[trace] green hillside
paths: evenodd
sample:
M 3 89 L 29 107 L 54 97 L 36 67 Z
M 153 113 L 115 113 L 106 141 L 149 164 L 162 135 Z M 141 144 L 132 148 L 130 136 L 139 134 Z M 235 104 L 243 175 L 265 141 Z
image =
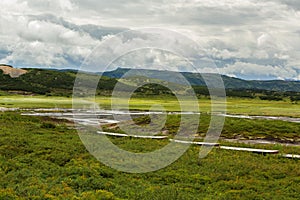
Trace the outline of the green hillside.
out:
M 222 75 L 222 78 L 224 82 L 226 89 L 234 89 L 238 90 L 243 89 L 260 90 L 279 91 L 284 92 L 289 91 L 300 92 L 300 82 L 298 81 L 271 80 L 267 81 L 251 80 L 245 80 L 228 76 Z M 196 86 L 205 86 L 205 81 L 203 80 L 203 76 L 209 79 L 213 79 L 216 78 L 217 74 L 201 74 L 185 72 L 181 72 L 181 73 L 191 85 Z M 172 72 L 162 71 L 151 70 L 147 70 L 133 69 L 136 74 L 146 74 L 151 77 L 160 78 L 166 81 L 172 82 Z M 106 72 L 105 71 L 104 75 L 112 78 L 118 78 L 122 77 L 125 73 L 129 71 L 129 69 L 123 68 L 119 68 L 114 71 Z
M 133 90 L 137 87 L 134 94 L 140 96 L 163 95 L 174 95 L 169 88 L 176 88 L 177 92 L 183 94 L 191 94 L 191 90 L 180 78 L 177 73 L 165 71 L 145 70 L 134 70 L 133 75 L 120 79 L 130 69 L 123 69 L 119 68 L 118 70 L 103 73 L 97 87 L 96 95 L 110 96 L 115 86 L 119 82 L 123 91 Z M 0 69 L 0 90 L 11 93 L 26 94 L 38 94 L 52 96 L 72 96 L 75 79 L 77 74 L 77 70 L 31 69 L 26 69 L 27 73 L 13 79 L 9 74 L 4 74 Z M 291 101 L 296 102 L 300 100 L 300 82 L 273 80 L 275 81 L 248 81 L 226 76 L 222 76 L 226 90 L 227 96 L 231 97 L 252 98 L 259 98 L 263 100 L 281 100 L 289 97 Z M 209 92 L 201 75 L 192 73 L 182 73 L 182 75 L 192 86 L 198 97 L 204 96 L 209 97 Z M 99 78 L 99 74 L 81 72 L 81 78 L 87 84 L 93 85 Z M 216 74 L 203 74 L 207 79 L 214 80 Z M 136 86 L 144 84 L 141 88 Z
M 0 90 L 9 91 L 15 91 L 46 95 L 63 96 L 68 96 L 72 95 L 74 84 L 76 77 L 76 71 L 59 71 L 55 70 L 35 69 L 25 69 L 29 72 L 16 78 L 11 78 L 10 75 L 3 74 L 3 73 L 0 69 Z M 111 91 L 114 87 L 118 80 L 112 78 L 102 77 L 98 85 L 97 89 L 103 93 L 107 91 Z M 92 81 L 98 78 L 98 76 L 94 74 L 86 74 L 86 81 Z

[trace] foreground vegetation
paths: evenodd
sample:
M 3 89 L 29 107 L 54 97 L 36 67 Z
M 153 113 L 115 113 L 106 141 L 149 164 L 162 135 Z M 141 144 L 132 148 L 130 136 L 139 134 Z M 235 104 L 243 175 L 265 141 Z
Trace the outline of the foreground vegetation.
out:
M 237 152 L 215 149 L 204 159 L 198 160 L 199 147 L 193 146 L 177 161 L 168 167 L 159 171 L 145 174 L 129 174 L 116 171 L 100 163 L 89 154 L 81 142 L 75 130 L 67 126 L 65 122 L 44 118 L 22 116 L 17 113 L 0 113 L 0 199 L 150 199 L 264 199 L 298 199 L 300 187 L 300 172 L 299 161 L 282 158 L 278 156 L 266 156 L 242 152 Z M 126 138 L 110 138 L 114 143 L 127 150 L 143 152 L 160 148 L 169 142 L 165 140 L 149 140 Z M 299 147 L 285 148 L 271 145 L 264 148 L 273 149 L 280 149 L 287 153 L 300 153 Z M 275 124 L 267 125 L 267 120 L 261 120 L 260 131 L 266 131 L 265 126 L 270 128 Z M 286 127 L 297 133 L 299 128 L 295 125 Z M 280 126 L 287 126 L 287 122 L 272 128 L 280 130 Z
M 0 112 L 0 199 L 152 199 L 290 199 L 299 199 L 300 179 L 300 169 L 298 160 L 288 159 L 275 155 L 267 156 L 256 154 L 223 150 L 216 148 L 204 159 L 198 160 L 200 147 L 192 146 L 181 158 L 171 165 L 158 171 L 144 174 L 130 174 L 120 172 L 103 165 L 88 153 L 70 122 L 42 117 L 34 117 L 22 116 L 17 112 Z M 0 71 L 0 107 L 11 108 L 72 108 L 72 102 L 71 98 L 76 72 L 68 70 L 64 71 L 33 69 L 28 69 L 28 73 L 16 78 L 11 78 Z M 288 92 L 292 89 L 299 91 L 300 86 L 298 82 L 271 81 L 261 83 L 223 77 L 227 90 L 227 113 L 234 114 L 279 116 L 300 117 L 300 92 Z M 221 137 L 226 138 L 253 139 L 263 139 L 284 142 L 300 142 L 300 124 L 280 121 L 226 118 Z M 179 103 L 167 88 L 153 84 L 149 84 L 144 87 L 138 89 L 130 100 L 130 110 L 150 110 L 153 105 L 161 105 L 168 111 L 180 111 Z M 190 80 L 197 95 L 201 116 L 200 124 L 198 131 L 198 136 L 205 136 L 210 119 L 211 105 L 207 89 L 201 85 L 203 80 L 190 73 L 185 73 L 186 78 Z M 154 140 L 110 137 L 111 141 L 123 149 L 134 152 L 147 152 L 161 148 L 167 144 L 169 140 Z M 96 101 L 102 109 L 111 109 L 110 95 L 122 71 L 117 71 L 105 74 L 110 77 L 103 77 L 98 85 Z M 257 145 L 235 144 L 221 141 L 226 145 L 276 149 L 283 153 L 300 154 L 300 147 L 295 146 L 267 145 Z M 171 136 L 176 134 L 180 115 L 173 115 L 168 117 L 167 123 L 164 128 Z M 143 126 L 150 122 L 148 116 L 135 119 L 136 123 Z M 122 82 L 125 88 L 133 86 L 139 78 Z M 105 126 L 104 131 L 123 132 L 117 127 Z M 127 100 L 120 97 L 117 101 L 121 109 L 125 107 Z M 187 111 L 192 111 L 191 101 L 187 100 L 183 102 Z M 96 81 L 96 75 L 86 74 L 86 81 Z M 244 87 L 240 89 L 235 87 Z
M 300 124 L 298 123 L 289 122 L 272 120 L 266 120 L 258 119 L 260 120 L 246 119 L 232 118 L 226 117 L 221 135 L 222 138 L 231 139 L 238 139 L 243 140 L 248 139 L 252 140 L 257 139 L 261 139 L 278 142 L 285 143 L 300 143 Z M 166 123 L 162 130 L 163 131 L 167 131 L 169 135 L 176 135 L 179 128 L 181 117 L 180 115 L 168 115 Z M 198 128 L 197 135 L 201 137 L 205 137 L 209 126 L 211 118 L 210 115 L 202 114 L 200 118 L 200 122 Z M 136 124 L 140 126 L 145 126 L 151 122 L 150 116 L 145 116 L 134 119 Z M 119 127 L 113 124 L 114 125 L 109 125 L 103 126 L 103 129 L 108 132 L 116 132 L 123 133 L 123 131 L 119 129 Z

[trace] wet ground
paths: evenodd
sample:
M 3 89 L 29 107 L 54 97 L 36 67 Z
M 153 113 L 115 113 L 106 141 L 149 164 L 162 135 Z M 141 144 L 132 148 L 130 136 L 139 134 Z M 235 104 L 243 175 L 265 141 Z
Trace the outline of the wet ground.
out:
M 223 116 L 232 118 L 249 119 L 259 119 L 274 120 L 285 121 L 289 122 L 300 123 L 300 118 L 283 117 L 271 116 L 254 116 L 240 115 L 236 115 L 224 114 L 226 115 L 221 115 Z
M 0 111 L 18 111 L 27 116 L 42 116 L 54 118 L 59 119 L 63 119 L 74 122 L 78 124 L 85 125 L 98 126 L 110 124 L 117 124 L 123 120 L 127 120 L 131 118 L 147 115 L 156 114 L 166 114 L 162 112 L 144 112 L 134 111 L 130 112 L 126 111 L 97 110 L 97 111 L 84 110 L 66 109 L 54 108 L 46 109 L 42 108 L 36 109 L 29 109 L 7 108 L 0 108 Z M 238 139 L 234 139 L 220 138 L 220 140 L 237 143 L 252 144 L 277 144 L 289 146 L 300 146 L 300 143 L 273 141 L 261 139 L 254 139 L 250 140 L 242 138 Z M 283 117 L 271 116 L 256 116 L 238 115 L 234 115 L 226 114 L 221 116 L 223 116 L 232 118 L 249 119 L 257 120 L 255 119 L 272 120 L 285 121 L 295 123 L 300 123 L 300 118 Z M 197 113 L 188 112 L 184 113 L 175 112 L 171 112 L 167 114 L 201 114 Z

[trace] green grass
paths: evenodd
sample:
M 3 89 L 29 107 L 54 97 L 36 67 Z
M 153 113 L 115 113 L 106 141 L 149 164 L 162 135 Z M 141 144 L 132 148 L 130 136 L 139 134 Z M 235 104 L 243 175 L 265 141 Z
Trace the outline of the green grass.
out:
M 227 113 L 234 114 L 259 115 L 278 116 L 300 117 L 300 104 L 292 104 L 289 100 L 279 101 L 271 101 L 256 99 L 249 99 L 231 98 L 227 98 Z M 38 108 L 56 108 L 54 107 L 71 108 L 72 106 L 72 98 L 62 97 L 31 96 L 10 95 L 12 96 L 0 96 L 0 107 Z M 148 110 L 155 104 L 161 105 L 168 111 L 179 111 L 181 110 L 177 100 L 170 97 L 162 96 L 160 97 L 134 98 L 130 99 L 130 109 L 137 110 Z M 211 108 L 211 103 L 209 99 L 199 99 L 199 110 L 204 113 L 210 112 Z M 101 108 L 107 109 L 111 108 L 111 99 L 108 97 L 96 97 L 96 103 L 98 103 Z M 193 111 L 194 105 L 191 105 L 194 101 L 187 101 L 182 102 L 185 107 L 185 111 Z M 123 99 L 117 99 L 120 108 L 124 108 L 128 101 Z
M 13 108 L 71 108 L 72 106 L 72 100 L 71 98 L 63 97 L 56 97 L 36 96 L 28 96 L 14 95 L 10 95 L 8 96 L 0 96 L 0 107 Z
M 279 116 L 300 117 L 300 105 L 291 103 L 289 100 L 279 101 L 271 101 L 256 99 L 246 99 L 232 98 L 228 98 L 227 101 L 227 109 L 228 113 L 238 114 L 257 115 Z
M 204 159 L 198 160 L 199 147 L 193 146 L 178 160 L 168 167 L 155 172 L 143 174 L 130 174 L 120 172 L 103 165 L 89 154 L 81 142 L 76 131 L 68 127 L 63 123 L 44 118 L 21 116 L 17 113 L 0 113 L 0 199 L 150 199 L 230 199 L 299 199 L 300 181 L 300 172 L 299 161 L 281 158 L 275 155 L 265 156 L 256 154 L 215 149 Z M 168 142 L 163 141 L 111 137 L 111 140 L 122 148 L 133 151 L 147 152 L 161 147 Z M 271 149 L 280 149 L 284 151 L 300 153 L 298 147 L 266 146 L 256 146 Z M 266 123 L 265 119 L 258 123 Z M 291 129 L 298 130 L 291 125 Z M 274 127 L 275 130 L 281 127 Z
M 255 120 L 251 119 L 246 119 L 232 118 L 226 117 L 221 135 L 221 137 L 235 139 L 263 139 L 275 141 L 280 142 L 300 142 L 300 124 L 291 122 L 272 120 L 259 119 Z M 177 134 L 181 119 L 180 115 L 168 115 L 166 123 L 162 130 L 168 130 L 169 134 L 173 135 Z M 198 135 L 204 137 L 207 133 L 211 118 L 210 115 L 202 114 L 200 117 L 200 121 L 197 132 Z M 149 116 L 145 116 L 134 119 L 135 123 L 142 126 L 146 126 L 151 120 Z M 103 129 L 110 132 L 117 132 L 124 133 L 119 127 L 115 127 L 112 129 L 108 126 L 104 126 Z M 159 131 L 158 128 L 153 126 L 154 131 Z

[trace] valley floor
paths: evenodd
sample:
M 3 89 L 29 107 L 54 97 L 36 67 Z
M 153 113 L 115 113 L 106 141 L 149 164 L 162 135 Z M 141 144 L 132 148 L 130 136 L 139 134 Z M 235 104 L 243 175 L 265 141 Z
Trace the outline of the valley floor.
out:
M 256 99 L 227 98 L 226 105 L 226 112 L 229 114 L 233 114 L 248 115 L 273 116 L 300 117 L 300 104 L 290 102 L 288 99 L 280 101 L 272 101 Z M 11 108 L 72 108 L 72 98 L 47 96 L 34 96 L 12 95 L 0 96 L 0 107 Z M 141 97 L 139 98 L 135 97 L 130 99 L 130 109 L 135 110 L 149 110 L 153 104 L 158 104 L 163 106 L 168 111 L 181 111 L 181 109 L 177 99 L 161 96 L 155 97 Z M 111 98 L 98 96 L 93 99 L 86 99 L 92 103 L 97 103 L 100 109 L 111 109 Z M 199 101 L 199 108 L 201 113 L 209 113 L 211 110 L 211 100 L 202 97 Z M 126 106 L 128 100 L 120 98 L 121 99 L 116 100 L 121 108 Z M 182 103 L 185 107 L 187 109 L 182 111 L 194 111 L 188 108 L 191 102 L 187 101 Z
M 71 108 L 71 98 L 37 96 L 33 97 L 13 96 L 1 96 L 0 103 L 6 112 L 0 112 L 0 199 L 152 199 L 277 199 L 298 199 L 300 187 L 300 173 L 299 160 L 284 158 L 280 155 L 266 155 L 215 148 L 204 159 L 199 159 L 200 146 L 192 145 L 186 153 L 178 160 L 169 166 L 158 171 L 142 174 L 130 174 L 117 171 L 104 165 L 89 154 L 79 137 L 77 132 L 68 121 L 55 119 L 44 116 L 26 116 L 21 114 L 20 110 L 6 110 L 8 108 Z M 256 144 L 236 143 L 232 140 L 239 138 L 250 140 L 257 139 L 263 140 L 292 141 L 297 142 L 300 138 L 300 124 L 292 122 L 275 120 L 235 118 L 227 117 L 225 121 L 225 125 L 221 136 L 230 140 L 220 142 L 222 146 L 229 146 L 277 150 L 285 154 L 300 154 L 300 146 L 276 144 Z M 284 101 L 276 102 L 241 99 L 228 99 L 228 113 L 237 114 L 300 117 L 299 105 Z M 133 152 L 147 152 L 163 148 L 170 140 L 157 140 L 108 136 L 114 144 L 125 150 Z M 147 110 L 152 103 L 160 103 L 166 106 L 168 111 L 177 111 L 175 100 L 169 99 L 163 100 L 138 98 L 140 99 L 132 99 L 132 110 Z M 210 117 L 209 112 L 209 100 L 201 99 L 199 104 L 203 111 L 200 117 L 200 125 L 198 131 L 199 138 L 207 132 Z M 174 134 L 178 127 L 178 115 L 169 115 L 165 127 L 170 135 Z M 109 109 L 110 98 L 96 98 L 101 108 Z M 135 119 L 135 122 L 141 125 L 146 125 L 148 121 L 148 116 L 142 116 Z M 102 128 L 106 131 L 123 132 L 116 126 L 107 125 Z

